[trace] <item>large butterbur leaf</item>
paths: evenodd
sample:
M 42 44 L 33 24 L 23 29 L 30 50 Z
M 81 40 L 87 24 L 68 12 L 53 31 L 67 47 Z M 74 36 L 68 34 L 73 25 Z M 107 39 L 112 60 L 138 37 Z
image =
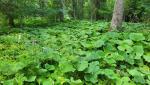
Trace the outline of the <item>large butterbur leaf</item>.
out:
M 70 83 L 72 85 L 83 85 L 83 83 L 80 79 L 76 80 L 75 81 L 72 77 Z
M 117 74 L 115 73 L 113 69 L 101 69 L 99 72 L 99 74 L 105 75 L 107 78 L 114 80 L 114 79 L 118 79 L 119 78 Z
M 125 60 L 127 62 L 132 65 L 135 63 L 135 59 L 134 58 L 135 55 L 131 54 L 127 55 L 128 54 L 124 54 Z
M 143 46 L 138 45 L 133 47 L 134 49 L 135 55 L 135 59 L 141 59 L 141 57 L 144 53 L 144 51 Z
M 121 51 L 127 51 L 125 52 L 130 53 L 134 50 L 133 49 L 130 45 L 124 44 L 120 44 L 122 45 L 118 46 L 118 49 Z
M 140 41 L 145 40 L 145 38 L 143 34 L 141 33 L 131 33 L 129 36 L 130 39 L 134 41 Z
M 5 80 L 3 83 L 3 85 L 14 85 L 14 79 L 10 79 L 12 80 Z
M 135 76 L 143 76 L 143 74 L 141 72 L 136 69 L 131 69 L 130 71 L 128 68 L 127 72 L 128 71 L 130 75 Z
M 86 81 L 90 81 L 90 82 L 94 83 L 98 82 L 98 78 L 97 80 L 98 75 L 96 74 L 88 74 L 84 76 L 84 77 Z
M 144 61 L 150 62 L 150 54 L 147 54 L 142 57 L 146 60 Z
M 89 66 L 87 70 L 87 73 L 92 73 L 93 74 L 94 73 L 95 74 L 100 70 L 99 63 L 98 61 L 94 61 L 94 62 L 89 63 Z
M 65 73 L 68 72 L 74 72 L 75 70 L 75 69 L 71 63 L 66 61 L 62 61 L 59 66 L 61 71 Z
M 144 84 L 145 82 L 145 80 L 143 76 L 134 76 L 134 79 L 133 80 L 138 83 Z
M 77 66 L 78 71 L 82 71 L 86 69 L 88 66 L 88 61 L 80 61 Z
M 54 81 L 50 78 L 48 79 L 43 79 L 42 81 L 42 85 L 54 85 Z
M 124 56 L 123 56 L 116 52 L 117 53 L 112 53 L 111 56 L 114 60 L 119 61 L 123 61 L 125 59 Z
M 120 44 L 122 44 L 133 45 L 133 41 L 128 39 L 127 40 L 123 40 Z
M 94 43 L 94 47 L 97 48 L 101 47 L 106 44 L 105 43 L 103 40 L 99 40 Z
M 116 83 L 116 85 L 130 85 L 130 78 L 128 77 L 121 77 L 123 78 L 119 78 Z
M 145 65 L 144 65 L 140 67 L 139 68 L 139 69 L 143 74 L 150 75 L 150 70 L 149 66 Z
M 144 74 L 143 74 L 139 71 L 136 69 L 130 69 L 132 70 L 128 70 L 129 74 L 133 76 L 134 77 L 133 80 L 138 83 L 144 84 L 145 83 Z
M 36 78 L 36 76 L 28 76 L 26 81 L 29 82 L 34 82 Z
M 50 71 L 55 70 L 55 66 L 53 65 L 45 64 L 45 68 Z

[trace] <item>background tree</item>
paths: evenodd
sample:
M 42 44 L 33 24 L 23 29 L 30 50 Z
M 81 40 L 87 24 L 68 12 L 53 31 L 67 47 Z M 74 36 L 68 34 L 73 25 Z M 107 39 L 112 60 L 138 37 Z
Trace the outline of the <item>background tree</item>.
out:
M 115 0 L 0 0 L 0 12 L 2 15 L 1 19 L 6 19 L 3 21 L 7 21 L 7 24 L 11 27 L 18 25 L 22 24 L 20 23 L 29 24 L 25 21 L 27 20 L 32 21 L 30 20 L 35 20 L 35 23 L 31 23 L 35 25 L 36 21 L 39 20 L 37 23 L 43 23 L 50 24 L 54 22 L 59 22 L 70 19 L 77 19 L 75 20 L 87 19 L 93 21 L 99 20 L 110 21 L 112 18 L 113 9 L 115 2 Z M 150 21 L 149 16 L 150 10 L 149 6 L 150 1 L 148 0 L 125 0 L 124 16 L 125 22 L 148 22 Z
M 37 1 L 23 0 L 19 1 L 21 0 L 0 0 L 0 12 L 6 16 L 6 19 L 8 19 L 8 23 L 10 27 L 14 27 L 15 25 L 14 19 L 16 18 L 23 17 L 29 15 L 31 15 L 32 12 L 32 16 L 35 12 L 37 12 L 36 8 L 37 8 L 35 4 L 37 4 Z
M 90 17 L 91 21 L 96 20 L 98 20 L 99 17 L 98 10 L 100 8 L 100 4 L 101 2 L 100 1 L 102 0 L 90 0 L 90 11 L 91 9 L 90 13 Z
M 113 17 L 112 18 L 110 30 L 123 30 L 121 28 L 123 20 L 123 15 L 124 7 L 123 2 L 124 4 L 123 0 L 116 0 L 114 8 Z

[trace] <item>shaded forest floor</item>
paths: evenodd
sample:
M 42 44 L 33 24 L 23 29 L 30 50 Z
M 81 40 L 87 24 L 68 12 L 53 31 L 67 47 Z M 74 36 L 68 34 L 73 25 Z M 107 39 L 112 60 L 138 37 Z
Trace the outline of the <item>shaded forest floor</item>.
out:
M 108 22 L 100 22 L 102 21 L 91 23 L 87 21 L 71 21 L 63 23 L 58 23 L 54 26 L 33 28 L 26 27 L 22 29 L 17 28 L 9 29 L 9 30 L 4 28 L 0 29 L 0 83 L 18 83 L 18 81 L 24 83 L 25 85 L 29 85 L 38 83 L 42 83 L 46 81 L 50 84 L 54 83 L 56 85 L 61 85 L 65 83 L 72 85 L 94 84 L 112 84 L 119 83 L 121 85 L 124 81 L 126 85 L 145 84 L 150 84 L 150 24 L 132 23 L 124 23 L 123 27 L 124 31 L 120 33 L 114 32 L 108 32 L 109 24 Z M 37 80 L 41 79 L 41 81 Z

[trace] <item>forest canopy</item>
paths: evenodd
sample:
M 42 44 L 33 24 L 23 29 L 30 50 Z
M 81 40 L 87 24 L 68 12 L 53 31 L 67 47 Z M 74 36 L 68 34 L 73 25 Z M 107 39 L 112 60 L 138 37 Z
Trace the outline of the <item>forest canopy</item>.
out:
M 27 19 L 34 19 L 36 20 L 38 18 L 46 19 L 45 23 L 55 22 L 60 21 L 76 19 L 79 20 L 85 19 L 93 21 L 98 20 L 104 20 L 109 21 L 112 19 L 112 15 L 115 2 L 115 0 L 0 0 L 0 11 L 2 18 L 1 16 L 0 22 L 6 21 L 5 24 L 7 23 L 10 26 L 15 26 L 15 24 L 26 24 L 25 21 Z M 131 0 L 133 1 L 128 0 L 124 0 L 124 20 L 127 22 L 148 22 L 149 20 L 150 15 L 149 14 L 150 12 L 149 3 L 150 5 L 149 0 Z

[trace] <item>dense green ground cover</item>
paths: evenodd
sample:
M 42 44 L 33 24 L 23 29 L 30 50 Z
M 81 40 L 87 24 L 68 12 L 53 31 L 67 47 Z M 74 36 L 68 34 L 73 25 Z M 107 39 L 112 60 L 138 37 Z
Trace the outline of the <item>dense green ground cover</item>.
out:
M 97 22 L 91 23 L 87 21 L 70 21 L 72 22 L 59 23 L 55 26 L 46 27 L 42 28 L 29 28 L 19 29 L 15 28 L 10 30 L 6 29 L 1 29 L 0 34 L 0 84 L 7 85 L 84 85 L 82 84 L 91 85 L 146 85 L 146 84 L 150 85 L 150 26 L 145 24 L 140 24 L 124 23 L 124 27 L 125 31 L 120 33 L 114 32 L 108 32 L 109 23 L 105 22 Z

